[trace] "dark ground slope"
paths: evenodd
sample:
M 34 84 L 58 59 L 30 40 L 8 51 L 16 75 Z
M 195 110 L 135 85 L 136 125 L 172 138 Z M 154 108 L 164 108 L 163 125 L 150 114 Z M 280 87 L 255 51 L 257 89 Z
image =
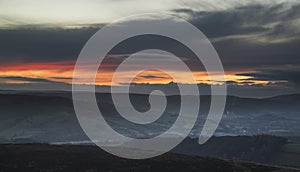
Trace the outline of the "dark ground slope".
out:
M 229 171 L 246 171 L 263 172 L 274 171 L 278 172 L 283 171 L 300 171 L 295 169 L 290 169 L 279 167 L 274 167 L 245 162 L 224 160 L 211 158 L 205 158 L 173 154 L 169 153 L 158 157 L 146 160 L 129 160 L 116 157 L 109 154 L 94 146 L 75 146 L 65 145 L 61 146 L 32 144 L 14 145 L 5 144 L 7 145 L 0 145 L 0 171 L 20 171 L 24 172 L 28 171 L 32 172 L 37 171 L 85 171 L 89 172 L 100 171 L 144 171 L 142 172 L 151 171 L 203 171 L 208 172 L 213 171 L 220 171 L 224 172 Z

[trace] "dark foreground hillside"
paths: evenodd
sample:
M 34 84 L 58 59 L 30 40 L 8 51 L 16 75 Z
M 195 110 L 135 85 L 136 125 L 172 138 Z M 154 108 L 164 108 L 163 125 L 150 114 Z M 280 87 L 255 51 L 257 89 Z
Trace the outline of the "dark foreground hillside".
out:
M 210 158 L 198 157 L 173 154 L 169 153 L 158 157 L 146 160 L 129 160 L 116 157 L 109 154 L 103 151 L 99 148 L 95 146 L 86 146 L 64 145 L 60 146 L 56 145 L 28 144 L 16 145 L 8 144 L 4 145 L 0 145 L 0 171 L 49 171 L 85 171 L 89 172 L 102 171 L 179 171 L 203 171 L 207 172 L 212 171 L 234 171 L 238 172 L 251 171 L 261 171 L 265 172 L 272 171 L 300 171 L 300 170 L 277 167 L 267 166 L 246 162 L 233 161 Z

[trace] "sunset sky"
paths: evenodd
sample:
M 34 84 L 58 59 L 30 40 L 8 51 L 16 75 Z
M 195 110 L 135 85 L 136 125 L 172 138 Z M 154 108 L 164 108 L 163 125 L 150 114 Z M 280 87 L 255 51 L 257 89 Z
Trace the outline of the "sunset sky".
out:
M 75 63 L 80 51 L 88 39 L 104 25 L 125 16 L 149 12 L 165 12 L 186 19 L 202 31 L 209 39 L 214 46 L 220 57 L 224 66 L 229 93 L 242 96 L 268 96 L 280 94 L 300 93 L 300 47 L 300 3 L 296 0 L 285 1 L 277 0 L 256 1 L 236 0 L 229 1 L 219 0 L 193 0 L 189 1 L 173 0 L 155 0 L 151 1 L 129 0 L 119 1 L 103 0 L 99 1 L 93 0 L 89 1 L 81 0 L 77 1 L 61 0 L 41 1 L 27 0 L 23 1 L 11 0 L 0 0 L 0 89 L 5 90 L 15 89 L 19 90 L 26 89 L 49 89 L 58 90 L 70 87 Z M 148 47 L 153 48 L 160 48 L 175 51 L 181 48 L 179 44 L 171 43 L 168 39 L 143 37 L 136 40 L 129 40 L 126 45 L 121 45 L 112 50 L 105 61 L 101 66 L 96 85 L 110 85 L 119 86 L 129 82 L 126 71 L 123 72 L 124 78 L 115 83 L 111 83 L 111 77 L 116 67 L 128 54 Z M 179 55 L 190 67 L 199 85 L 206 86 L 212 84 L 226 84 L 221 82 L 208 80 L 207 75 L 203 67 L 194 61 L 192 55 L 180 50 Z M 143 86 L 147 83 L 155 85 L 167 85 L 173 80 L 166 74 L 160 71 L 152 70 L 147 70 L 135 77 L 134 82 Z M 169 67 L 178 76 L 182 78 L 182 84 L 191 84 L 185 78 L 186 74 L 173 68 L 171 62 Z M 147 58 L 154 58 L 155 54 L 147 54 Z M 81 84 L 94 84 L 92 83 L 77 83 Z M 217 71 L 214 75 L 218 76 Z

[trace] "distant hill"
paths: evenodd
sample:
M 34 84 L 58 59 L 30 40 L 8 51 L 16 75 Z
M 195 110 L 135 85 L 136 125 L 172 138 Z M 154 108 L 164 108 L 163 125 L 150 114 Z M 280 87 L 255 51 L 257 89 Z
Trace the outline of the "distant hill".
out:
M 44 143 L 55 142 L 82 141 L 88 139 L 82 131 L 77 120 L 74 110 L 70 92 L 10 92 L 12 93 L 0 94 L 0 141 L 12 141 L 16 140 L 21 141 L 40 142 Z M 261 134 L 265 134 L 281 136 L 300 136 L 300 95 L 285 95 L 276 97 L 261 99 L 243 98 L 228 96 L 226 107 L 222 120 L 216 132 L 216 136 L 256 135 Z M 104 113 L 107 120 L 118 132 L 135 137 L 153 137 L 168 129 L 176 119 L 180 105 L 180 96 L 168 96 L 168 105 L 162 118 L 153 124 L 141 127 L 137 125 L 134 125 L 119 117 L 120 116 L 115 109 L 111 99 L 110 94 L 97 94 L 100 110 Z M 190 135 L 191 139 L 198 137 L 210 105 L 210 96 L 201 96 L 201 100 L 199 118 L 195 126 Z M 133 104 L 139 111 L 145 111 L 149 109 L 148 96 L 135 94 L 130 96 Z

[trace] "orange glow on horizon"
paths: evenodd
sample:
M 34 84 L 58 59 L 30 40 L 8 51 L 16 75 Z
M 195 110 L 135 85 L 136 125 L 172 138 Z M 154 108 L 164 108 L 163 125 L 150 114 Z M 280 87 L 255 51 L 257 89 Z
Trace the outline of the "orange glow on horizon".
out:
M 4 65 L 0 66 L 0 79 L 0 83 L 12 84 L 17 84 L 32 83 L 29 81 L 22 81 L 5 79 L 5 77 L 15 77 L 40 78 L 47 79 L 53 81 L 66 83 L 71 84 L 72 82 L 73 71 L 75 63 L 74 61 L 66 61 L 62 62 L 24 63 L 19 63 Z M 166 84 L 171 82 L 175 82 L 169 75 L 163 72 L 155 70 L 145 70 L 145 71 L 136 76 L 132 81 L 135 83 L 163 84 Z M 127 78 L 128 74 L 125 70 L 122 74 L 123 78 L 116 83 L 112 83 L 112 77 L 115 71 L 111 71 L 110 68 L 114 64 L 104 64 L 104 66 L 101 65 L 101 70 L 98 74 L 96 80 L 96 85 L 118 85 L 122 83 L 127 83 L 131 81 L 131 78 Z M 215 78 L 220 78 L 220 80 L 211 81 L 205 71 L 194 71 L 193 75 L 197 83 L 210 84 L 224 84 L 221 81 L 222 75 L 218 73 L 213 73 Z M 244 79 L 248 80 L 254 84 L 268 84 L 268 81 L 259 81 L 253 80 L 249 77 L 236 75 L 237 73 L 241 73 L 241 71 L 232 71 L 230 72 L 226 72 L 225 79 L 227 81 L 233 81 L 242 84 Z M 180 79 L 181 83 L 185 83 L 187 84 L 194 83 L 186 78 L 187 74 L 183 72 L 174 71 L 171 75 L 175 75 Z M 93 83 L 77 83 L 80 84 L 95 84 Z

